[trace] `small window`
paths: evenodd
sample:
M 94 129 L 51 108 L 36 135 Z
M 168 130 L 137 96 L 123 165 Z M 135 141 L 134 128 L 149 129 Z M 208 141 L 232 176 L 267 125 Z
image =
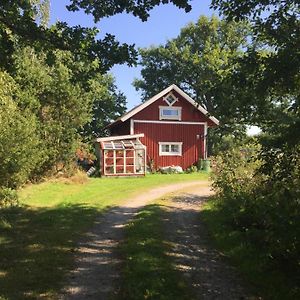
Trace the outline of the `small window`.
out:
M 160 120 L 165 120 L 163 119 L 172 120 L 181 120 L 181 107 L 160 107 Z
M 178 99 L 171 93 L 169 93 L 166 97 L 162 98 L 165 100 L 163 101 L 166 101 L 169 106 L 172 106 Z
M 159 155 L 162 156 L 181 156 L 182 154 L 182 142 L 159 142 Z

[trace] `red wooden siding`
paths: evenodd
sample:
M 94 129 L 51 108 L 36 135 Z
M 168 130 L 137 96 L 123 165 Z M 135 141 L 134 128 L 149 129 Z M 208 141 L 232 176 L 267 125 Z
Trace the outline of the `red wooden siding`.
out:
M 205 126 L 210 127 L 217 125 L 212 121 L 187 100 L 174 90 L 172 90 L 173 95 L 178 99 L 171 107 L 181 107 L 181 120 L 162 120 L 159 124 L 159 106 L 163 106 L 167 107 L 168 105 L 163 99 L 165 95 L 135 114 L 129 119 L 124 122 L 120 121 L 112 125 L 110 129 L 112 135 L 124 135 L 144 133 L 144 138 L 141 138 L 141 142 L 147 147 L 147 164 L 149 164 L 149 159 L 153 159 L 156 168 L 173 165 L 180 166 L 185 169 L 196 163 L 199 158 L 205 158 L 205 144 L 204 140 Z M 182 156 L 159 156 L 159 142 L 182 142 Z M 133 132 L 130 132 L 130 128 L 133 122 Z M 180 122 L 189 122 L 189 124 L 180 124 Z M 155 120 L 155 124 L 150 122 Z M 142 122 L 144 120 L 150 123 Z M 141 122 L 134 122 L 134 120 L 139 121 Z
M 134 123 L 134 134 L 144 133 L 146 137 L 141 138 L 141 142 L 147 147 L 147 161 L 148 163 L 150 158 L 153 159 L 156 168 L 164 166 L 177 165 L 185 169 L 196 163 L 199 158 L 203 158 L 204 150 L 203 136 L 204 134 L 204 125 L 198 124 L 193 125 L 187 124 L 164 124 L 142 123 Z M 159 156 L 159 142 L 182 142 L 182 156 Z M 199 139 L 197 139 L 197 135 L 199 135 Z

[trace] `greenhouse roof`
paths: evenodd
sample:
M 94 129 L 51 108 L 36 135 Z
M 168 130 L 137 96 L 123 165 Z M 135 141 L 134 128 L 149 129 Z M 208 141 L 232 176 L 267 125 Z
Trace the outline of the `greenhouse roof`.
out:
M 140 142 L 139 138 L 144 136 L 144 134 L 136 134 L 136 135 L 116 136 L 107 137 L 101 138 L 99 138 L 95 141 L 100 142 L 101 148 L 101 149 L 106 150 L 124 150 L 129 149 L 127 150 L 134 149 L 143 149 L 146 147 Z

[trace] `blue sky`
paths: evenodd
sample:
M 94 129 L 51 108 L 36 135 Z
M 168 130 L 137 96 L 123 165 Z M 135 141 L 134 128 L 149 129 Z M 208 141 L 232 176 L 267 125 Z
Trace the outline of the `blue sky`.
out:
M 125 14 L 121 14 L 108 18 L 104 18 L 99 23 L 94 24 L 92 16 L 87 15 L 83 12 L 68 12 L 65 6 L 70 2 L 67 0 L 51 0 L 51 24 L 57 20 L 66 22 L 71 25 L 94 26 L 100 29 L 100 37 L 108 33 L 115 35 L 118 41 L 123 43 L 134 44 L 138 47 L 148 47 L 152 45 L 164 44 L 169 39 L 176 37 L 179 33 L 181 28 L 190 22 L 194 22 L 198 19 L 200 15 L 205 15 L 210 16 L 214 13 L 209 8 L 211 0 L 194 0 L 190 1 L 193 8 L 191 12 L 187 13 L 170 4 L 158 6 L 150 12 L 150 17 L 146 23 L 131 15 Z M 140 95 L 132 85 L 134 78 L 140 77 L 140 67 L 128 67 L 125 65 L 116 65 L 111 71 L 115 77 L 118 88 L 126 95 L 128 103 L 127 104 L 128 109 L 140 103 Z

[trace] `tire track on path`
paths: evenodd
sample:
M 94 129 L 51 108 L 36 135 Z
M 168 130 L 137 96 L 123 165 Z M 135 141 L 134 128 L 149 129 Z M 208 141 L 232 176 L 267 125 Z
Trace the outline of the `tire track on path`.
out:
M 253 295 L 250 290 L 241 279 L 236 270 L 226 262 L 223 256 L 215 249 L 210 245 L 209 238 L 206 226 L 201 220 L 200 212 L 202 206 L 213 192 L 207 187 L 193 187 L 193 188 L 177 195 L 173 197 L 167 198 L 166 206 L 164 206 L 163 219 L 166 242 L 171 244 L 171 250 L 168 254 L 173 260 L 175 267 L 183 276 L 192 289 L 196 299 L 209 300 L 218 299 L 223 300 L 262 299 Z

